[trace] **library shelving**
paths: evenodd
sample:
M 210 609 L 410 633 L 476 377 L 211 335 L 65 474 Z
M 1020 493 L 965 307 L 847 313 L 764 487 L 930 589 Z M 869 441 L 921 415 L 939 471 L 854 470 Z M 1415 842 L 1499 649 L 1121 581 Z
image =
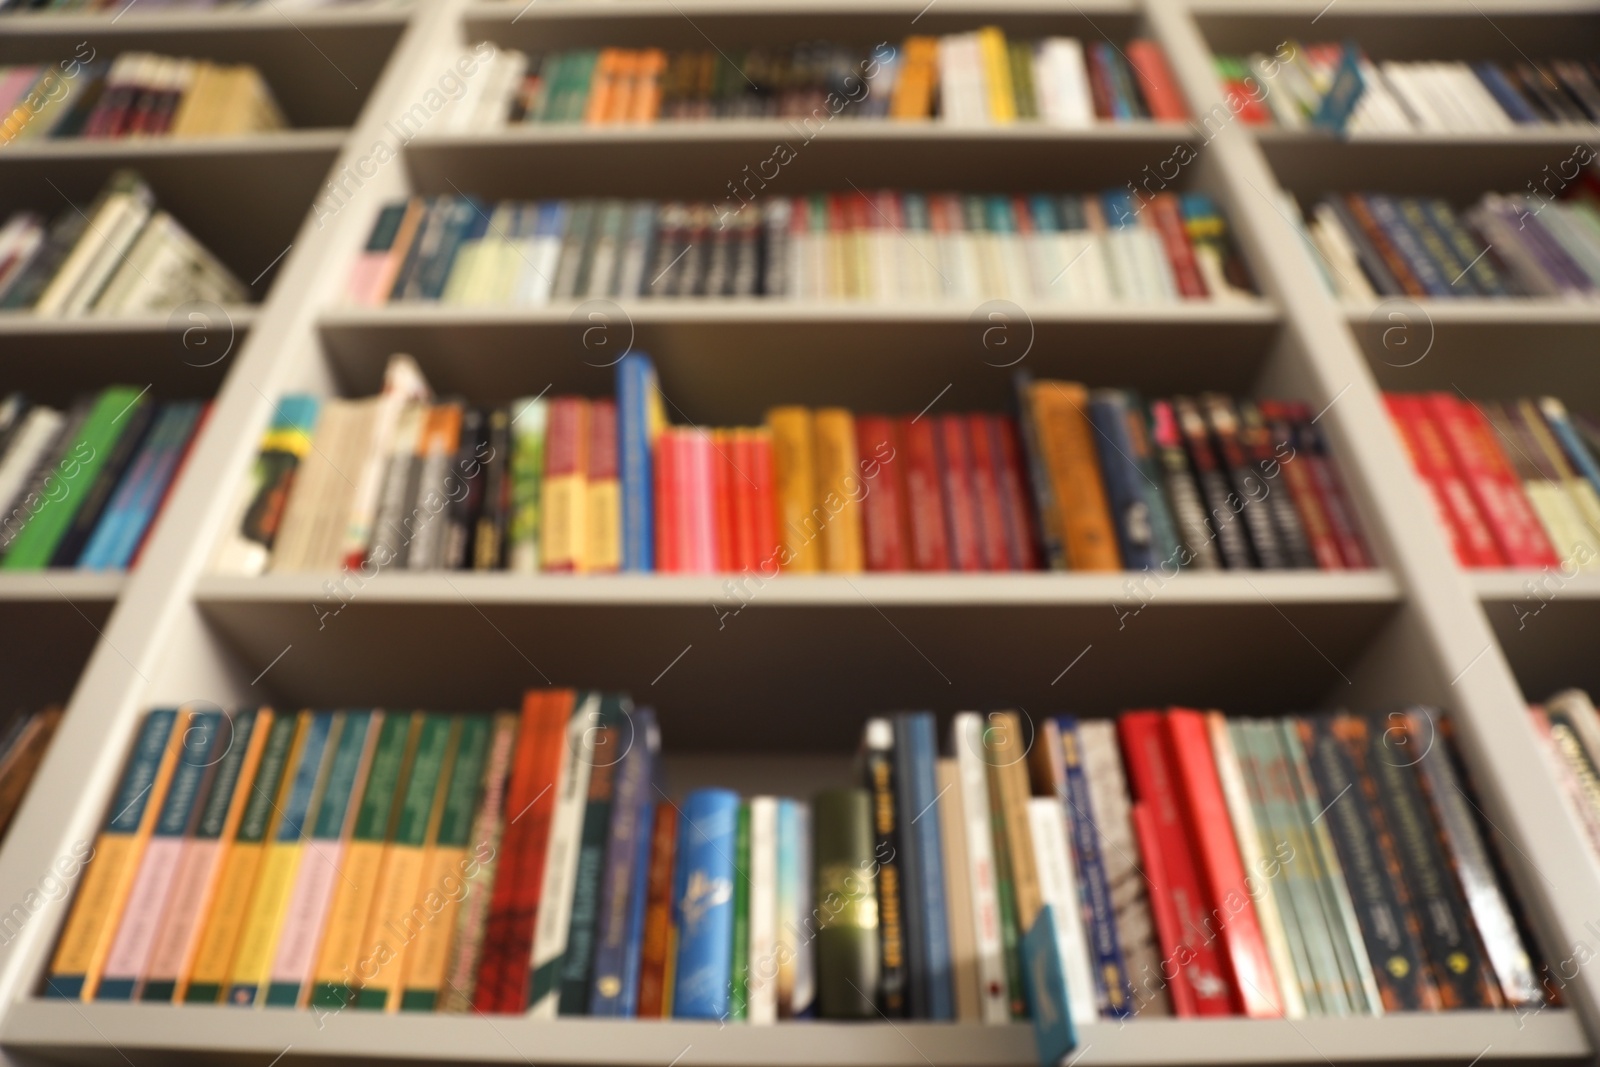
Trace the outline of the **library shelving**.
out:
M 231 313 L 232 349 L 215 367 L 186 366 L 166 321 L 0 322 L 0 384 L 48 393 L 117 372 L 142 382 L 203 374 L 216 408 L 138 568 L 126 577 L 0 576 L 21 658 L 38 610 L 82 614 L 81 671 L 61 732 L 0 855 L 0 908 L 22 898 L 70 843 L 93 835 L 141 710 L 164 704 L 501 708 L 530 686 L 605 684 L 647 695 L 662 719 L 671 791 L 710 782 L 809 791 L 846 780 L 862 718 L 883 708 L 995 706 L 1099 716 L 1141 704 L 1189 703 L 1248 714 L 1425 703 L 1446 707 L 1542 961 L 1556 967 L 1590 946 L 1600 870 L 1544 764 L 1524 704 L 1564 684 L 1600 686 L 1587 645 L 1600 618 L 1600 587 L 1571 581 L 1520 632 L 1511 607 L 1537 575 L 1461 573 L 1453 562 L 1381 406 L 1380 389 L 1555 391 L 1580 404 L 1596 397 L 1586 359 L 1600 333 L 1594 308 L 1545 302 L 1415 302 L 1406 321 L 1432 347 L 1404 368 L 1373 324 L 1386 308 L 1346 306 L 1329 296 L 1278 197 L 1374 186 L 1463 197 L 1520 184 L 1566 142 L 1566 130 L 1487 138 L 1428 135 L 1351 138 L 1153 123 L 1066 130 L 837 121 L 809 142 L 777 191 L 879 186 L 1090 191 L 1137 182 L 1182 143 L 1195 150 L 1173 187 L 1204 191 L 1224 209 L 1262 296 L 1237 304 L 1019 306 L 1009 322 L 1032 342 L 1022 364 L 1035 373 L 1164 394 L 1212 389 L 1306 401 L 1329 440 L 1378 566 L 1345 573 L 1185 573 L 1154 588 L 1124 574 L 783 576 L 744 596 L 723 576 L 558 577 L 446 572 L 382 573 L 341 597 L 326 574 L 211 574 L 211 561 L 277 398 L 289 390 L 355 397 L 373 392 L 390 353 L 411 353 L 438 390 L 493 404 L 545 388 L 604 396 L 613 373 L 585 350 L 575 308 L 346 307 L 343 280 L 383 202 L 407 195 L 715 197 L 782 129 L 768 121 L 444 134 L 433 119 L 401 145 L 389 125 L 426 98 L 463 48 L 483 39 L 527 50 L 598 44 L 882 40 L 996 24 L 1015 34 L 1156 39 L 1197 117 L 1222 100 L 1210 53 L 1348 36 L 1386 57 L 1419 58 L 1596 51 L 1600 4 L 1581 0 L 1456 5 L 1440 0 L 940 0 L 567 0 L 533 3 L 435 0 L 409 8 L 239 9 L 0 15 L 0 60 L 103 32 L 122 47 L 222 56 L 306 76 L 289 134 L 210 145 L 48 145 L 0 158 L 0 209 L 24 204 L 47 174 L 76 199 L 131 156 L 180 218 L 248 280 L 287 248 L 250 308 Z M 49 904 L 0 947 L 0 1054 L 15 1062 L 536 1062 L 552 1064 L 1018 1067 L 1036 1060 L 1028 1028 L 910 1022 L 749 1027 L 677 1022 L 312 1012 L 49 1002 L 34 995 L 64 910 Z M 1008 402 L 1011 371 L 985 349 L 973 306 L 621 300 L 606 311 L 609 333 L 654 356 L 677 422 L 751 422 L 773 403 L 833 403 L 894 411 L 996 409 Z M 1137 1020 L 1082 1028 L 1084 1064 L 1595 1062 L 1600 1044 L 1600 978 L 1580 966 L 1557 1009 L 1296 1020 Z M 335 201 L 318 198 L 384 143 L 397 157 L 365 168 Z

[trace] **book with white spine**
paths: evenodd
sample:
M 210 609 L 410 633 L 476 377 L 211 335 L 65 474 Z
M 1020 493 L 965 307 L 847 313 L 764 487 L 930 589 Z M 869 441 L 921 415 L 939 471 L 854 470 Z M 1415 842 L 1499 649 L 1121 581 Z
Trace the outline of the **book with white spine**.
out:
M 597 731 L 592 726 L 599 721 L 601 693 L 592 691 L 581 694 L 569 722 L 560 762 L 537 917 L 530 973 L 549 967 L 558 972 L 566 950 L 590 774 L 592 770 Z M 555 1019 L 561 993 L 559 980 L 529 1005 L 530 1017 Z
M 750 799 L 750 855 L 748 919 L 747 1021 L 753 1025 L 775 1024 L 778 1017 L 778 993 L 777 915 L 778 897 L 777 872 L 778 798 L 771 796 L 757 796 Z
M 989 803 L 982 716 L 975 712 L 957 713 L 952 723 L 952 745 L 961 778 L 961 791 L 967 831 L 967 852 L 980 996 L 980 1016 L 986 1024 L 1007 1024 L 1011 1020 L 1000 928 L 998 891 L 995 879 L 994 848 Z
M 1081 901 L 1069 849 L 1067 815 L 1062 803 L 1056 797 L 1033 797 L 1028 800 L 1027 809 L 1041 895 L 1044 903 L 1054 908 L 1058 949 L 1068 992 L 1069 1010 L 1074 1022 L 1080 1025 L 1094 1022 L 1098 1017 L 1097 994 L 1083 924 Z

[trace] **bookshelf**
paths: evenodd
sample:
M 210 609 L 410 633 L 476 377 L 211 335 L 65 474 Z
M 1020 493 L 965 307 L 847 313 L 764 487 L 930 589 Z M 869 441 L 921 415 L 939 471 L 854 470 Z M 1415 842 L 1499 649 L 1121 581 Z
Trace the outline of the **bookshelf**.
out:
M 406 193 L 713 196 L 783 128 L 761 121 L 609 128 L 523 127 L 465 136 L 424 129 L 333 214 L 310 211 L 324 180 L 363 159 L 468 42 L 521 46 L 901 37 L 996 22 L 1011 32 L 1156 37 L 1197 115 L 1221 100 L 1209 51 L 1349 36 L 1389 58 L 1600 50 L 1600 5 L 1589 0 L 1459 3 L 1422 0 L 970 0 L 545 0 L 531 5 L 433 0 L 410 8 L 251 9 L 0 16 L 0 60 L 43 57 L 80 40 L 253 62 L 267 73 L 296 129 L 277 135 L 198 143 L 43 144 L 0 155 L 0 209 L 43 202 L 45 175 L 82 199 L 117 165 L 138 165 L 167 206 L 248 281 L 282 253 L 257 286 L 258 305 L 225 312 L 231 347 L 216 365 L 181 358 L 168 321 L 0 319 L 0 382 L 53 397 L 116 379 L 216 395 L 216 408 L 138 569 L 128 576 L 0 575 L 2 674 L 74 688 L 68 717 L 0 856 L 0 908 L 24 897 L 57 854 L 94 831 L 141 709 L 176 702 L 501 707 L 530 685 L 605 682 L 646 695 L 661 710 L 673 786 L 779 782 L 799 793 L 843 779 L 863 714 L 889 707 L 994 705 L 1098 715 L 1140 703 L 1209 703 L 1242 713 L 1431 702 L 1454 711 L 1463 748 L 1544 959 L 1554 965 L 1588 944 L 1600 873 L 1543 765 L 1523 705 L 1561 684 L 1600 686 L 1589 647 L 1600 613 L 1600 583 L 1571 581 L 1520 631 L 1514 609 L 1532 575 L 1458 571 L 1380 404 L 1379 389 L 1552 390 L 1591 406 L 1600 310 L 1545 302 L 1421 301 L 1406 321 L 1433 341 L 1426 359 L 1402 368 L 1371 324 L 1381 309 L 1334 301 L 1273 197 L 1374 185 L 1460 197 L 1518 184 L 1580 131 L 1331 138 L 1229 124 L 1200 148 L 1176 185 L 1206 191 L 1225 209 L 1264 296 L 1238 305 L 1023 307 L 1034 373 L 1169 393 L 1207 389 L 1306 399 L 1331 441 L 1379 568 L 1363 573 L 1187 574 L 1142 597 L 1119 575 L 880 575 L 779 579 L 740 604 L 721 578 L 382 574 L 338 607 L 319 575 L 213 576 L 208 564 L 277 396 L 286 391 L 370 393 L 390 352 L 411 352 L 436 388 L 486 402 L 541 389 L 605 392 L 611 372 L 586 359 L 568 308 L 343 308 L 337 297 L 379 203 Z M 38 912 L 0 952 L 0 1055 L 16 1063 L 485 1061 L 704 1067 L 738 1064 L 1016 1067 L 1036 1061 L 1028 1028 L 923 1023 L 720 1028 L 696 1023 L 343 1014 L 52 1003 L 31 997 L 64 908 Z M 678 421 L 747 421 L 778 401 L 913 410 L 942 396 L 947 410 L 1000 406 L 1010 387 L 963 306 L 694 301 L 623 306 L 612 322 L 655 358 Z M 1600 1044 L 1600 978 L 1581 968 L 1560 1009 L 1294 1021 L 1148 1020 L 1083 1028 L 1084 1064 L 1595 1062 Z M 811 142 L 783 179 L 793 189 L 854 184 L 1015 190 L 1119 187 L 1196 133 L 1168 123 L 976 130 L 839 121 Z

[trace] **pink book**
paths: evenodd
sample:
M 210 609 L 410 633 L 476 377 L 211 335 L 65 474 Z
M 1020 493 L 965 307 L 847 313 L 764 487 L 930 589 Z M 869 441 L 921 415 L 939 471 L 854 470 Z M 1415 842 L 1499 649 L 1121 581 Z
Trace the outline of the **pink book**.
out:
M 685 492 L 683 500 L 683 547 L 688 563 L 687 570 L 693 573 L 715 573 L 717 558 L 717 534 L 714 468 L 715 450 L 709 435 L 701 431 L 689 430 L 680 433 L 680 456 L 684 458 Z
M 346 714 L 327 788 L 320 802 L 306 847 L 307 854 L 301 859 L 272 964 L 266 1002 L 268 1006 L 301 1007 L 321 943 L 323 929 L 341 871 L 346 843 L 350 838 L 384 714 L 376 710 L 360 719 L 355 713 Z M 354 771 L 347 778 L 340 765 L 354 755 Z M 359 727 L 365 731 L 358 740 L 352 732 Z
M 135 994 L 137 985 L 145 972 L 163 913 L 170 898 L 184 842 L 182 837 L 157 835 L 149 841 L 107 960 L 97 995 L 101 1000 L 131 1000 Z

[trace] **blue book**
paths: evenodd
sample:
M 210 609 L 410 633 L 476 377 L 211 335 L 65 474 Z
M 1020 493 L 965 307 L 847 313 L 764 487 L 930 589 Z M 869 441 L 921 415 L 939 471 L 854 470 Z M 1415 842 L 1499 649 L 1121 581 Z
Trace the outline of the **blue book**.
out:
M 1024 975 L 1027 998 L 1034 1025 L 1037 1051 L 1041 1067 L 1060 1067 L 1069 1062 L 1077 1041 L 1057 938 L 1053 907 L 1047 905 L 1041 908 L 1031 928 L 1023 938 Z
M 1148 570 L 1156 564 L 1151 508 L 1146 499 L 1145 476 L 1133 458 L 1134 448 L 1127 425 L 1128 414 L 1124 396 L 1113 390 L 1096 389 L 1092 392 L 1089 415 L 1097 436 L 1096 442 L 1102 475 L 1124 567 L 1128 570 Z
M 1538 125 L 1542 123 L 1538 113 L 1523 95 L 1505 75 L 1496 63 L 1489 61 L 1480 61 L 1472 64 L 1472 69 L 1480 81 L 1512 120 L 1521 125 Z
M 735 842 L 740 801 L 737 793 L 722 789 L 700 789 L 689 794 L 682 803 L 674 900 L 674 918 L 678 936 L 678 955 L 675 969 L 673 1014 L 674 1018 L 721 1019 L 729 1014 L 734 921 Z
M 1562 402 L 1555 397 L 1540 397 L 1536 402 L 1541 414 L 1571 463 L 1596 490 L 1600 493 L 1600 467 L 1572 423 Z
M 937 757 L 934 718 L 931 712 L 898 713 L 894 718 L 897 797 L 901 843 L 906 855 L 902 867 L 907 917 L 907 949 L 913 1017 L 947 1021 L 955 1018 L 949 935 L 935 767 Z
M 629 906 L 623 956 L 621 1002 L 616 1015 L 629 1018 L 636 1017 L 645 920 L 648 898 L 648 884 L 656 806 L 653 801 L 647 801 L 642 810 L 641 826 L 645 829 L 639 836 L 634 864 L 634 881 L 629 891 Z
M 1079 875 L 1080 891 L 1086 898 L 1090 923 L 1086 932 L 1097 978 L 1097 985 L 1103 989 L 1105 1000 L 1103 1010 L 1114 1017 L 1129 1017 L 1131 1010 L 1132 986 L 1117 930 L 1115 908 L 1100 848 L 1100 832 L 1095 821 L 1092 800 L 1083 764 L 1081 742 L 1076 719 L 1070 716 L 1059 716 L 1054 719 L 1061 736 L 1066 783 L 1071 844 Z
M 186 727 L 182 747 L 165 797 L 153 830 L 153 838 L 181 839 L 191 832 L 203 806 L 200 799 L 204 794 L 215 765 L 221 761 L 221 755 L 214 755 L 233 739 L 223 737 L 223 712 L 215 711 L 195 714 Z M 103 975 L 95 993 L 96 1000 L 132 1000 L 140 979 L 139 975 L 108 973 Z M 189 902 L 172 901 L 169 896 L 166 906 L 183 907 Z
M 653 446 L 654 442 L 653 412 L 656 405 L 656 374 L 650 357 L 642 353 L 631 353 L 621 358 L 617 368 L 617 413 L 620 441 L 620 473 L 622 528 L 622 570 L 647 572 L 654 570 Z
M 619 731 L 620 745 L 625 747 L 617 770 L 601 882 L 588 1013 L 592 1016 L 624 1016 L 625 965 L 634 891 L 638 883 L 639 839 L 651 837 L 651 826 L 646 818 L 653 793 L 651 782 L 655 754 L 645 737 L 655 735 L 653 710 L 640 709 L 627 716 Z
M 204 405 L 197 401 L 166 404 L 157 425 L 90 540 L 78 565 L 79 569 L 120 570 L 128 567 L 163 501 L 197 427 Z
M 426 300 L 438 300 L 442 294 L 459 251 L 467 243 L 482 236 L 487 227 L 488 215 L 474 197 L 465 197 L 454 202 L 446 219 L 438 247 L 419 270 L 420 297 Z
M 1396 199 L 1386 195 L 1368 194 L 1361 197 L 1373 217 L 1429 296 L 1450 296 L 1457 295 L 1435 261 L 1428 253 L 1420 236 L 1406 220 Z
M 282 810 L 275 836 L 277 843 L 291 844 L 309 836 L 308 822 L 312 802 L 323 777 L 324 755 L 333 722 L 334 712 L 316 712 L 311 715 L 293 773 L 288 799 Z M 260 987 L 254 983 L 236 983 L 229 988 L 225 1003 L 240 1006 L 249 1006 L 255 1003 Z
M 1321 102 L 1313 121 L 1314 125 L 1338 133 L 1343 133 L 1349 119 L 1365 90 L 1365 83 L 1360 67 L 1361 52 L 1359 46 L 1351 42 L 1346 42 L 1331 85 Z

